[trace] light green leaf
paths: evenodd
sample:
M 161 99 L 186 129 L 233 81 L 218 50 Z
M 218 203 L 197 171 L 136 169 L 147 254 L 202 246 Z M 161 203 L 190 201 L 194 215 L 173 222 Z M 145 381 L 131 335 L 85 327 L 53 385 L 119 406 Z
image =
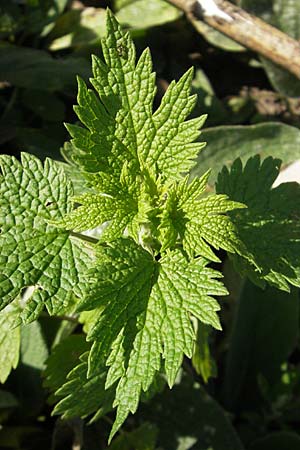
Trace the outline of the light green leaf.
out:
M 226 295 L 227 291 L 218 280 L 221 274 L 207 267 L 209 260 L 217 260 L 209 245 L 237 252 L 238 242 L 227 212 L 244 206 L 227 199 L 226 195 L 217 195 L 206 198 L 199 198 L 206 186 L 208 174 L 188 185 L 184 174 L 193 167 L 195 158 L 203 144 L 193 143 L 205 118 L 201 117 L 185 121 L 195 104 L 195 96 L 189 94 L 193 71 L 189 71 L 176 83 L 171 83 L 158 109 L 153 114 L 153 100 L 155 93 L 155 82 L 150 55 L 147 50 L 135 62 L 135 49 L 129 34 L 123 32 L 115 18 L 108 11 L 107 22 L 108 37 L 101 42 L 105 63 L 94 57 L 92 83 L 96 91 L 90 90 L 79 78 L 78 105 L 74 108 L 84 126 L 67 125 L 73 139 L 67 150 L 68 160 L 77 164 L 85 175 L 91 190 L 74 198 L 79 207 L 55 222 L 58 226 L 79 231 L 103 225 L 107 227 L 101 235 L 97 247 L 97 260 L 93 268 L 87 272 L 88 292 L 78 306 L 89 341 L 93 342 L 88 358 L 88 367 L 85 361 L 71 372 L 70 379 L 58 393 L 65 398 L 59 402 L 56 412 L 65 412 L 68 416 L 77 413 L 85 415 L 95 412 L 95 417 L 101 416 L 108 395 L 117 411 L 110 438 L 115 434 L 129 414 L 136 412 L 142 392 L 151 390 L 161 369 L 165 372 L 169 386 L 173 385 L 184 356 L 192 357 L 195 341 L 195 332 L 191 317 L 221 330 L 217 312 L 220 306 L 212 296 Z M 106 394 L 99 391 L 99 406 L 91 397 L 98 376 L 100 385 L 105 386 Z M 77 406 L 73 390 L 84 396 L 86 405 Z M 87 378 L 80 381 L 79 374 L 85 371 Z M 176 219 L 182 217 L 182 223 Z
M 93 346 L 90 356 L 91 371 L 105 361 L 110 353 L 112 344 L 127 322 L 133 322 L 147 307 L 147 303 L 152 286 L 155 268 L 156 264 L 151 255 L 132 240 L 126 239 L 120 239 L 107 247 L 99 248 L 97 254 L 99 263 L 95 268 L 89 271 L 89 278 L 91 283 L 88 294 L 79 305 L 79 310 L 89 310 L 106 306 L 97 322 L 88 333 L 88 340 L 97 340 L 97 344 Z
M 147 0 L 131 0 L 121 7 L 117 13 L 117 18 L 122 24 L 135 29 L 143 29 L 161 25 L 177 20 L 178 18 L 182 16 L 182 12 L 177 8 L 169 4 L 163 0 L 153 0 L 150 2 Z
M 16 298 L 25 288 L 29 288 L 26 297 L 19 305 L 23 310 L 20 314 L 20 320 L 27 322 L 35 319 L 42 309 L 46 306 L 50 314 L 56 313 L 66 306 L 74 295 L 81 296 L 84 285 L 81 280 L 82 274 L 91 257 L 91 250 L 88 246 L 78 239 L 70 237 L 69 233 L 58 229 L 47 222 L 60 219 L 70 210 L 69 198 L 72 194 L 72 185 L 66 178 L 62 169 L 55 165 L 53 161 L 46 159 L 44 165 L 32 155 L 22 153 L 20 164 L 14 157 L 0 155 L 0 163 L 2 172 L 0 190 L 1 194 L 0 207 L 0 223 L 1 233 L 0 237 L 1 259 L 0 292 L 2 309 Z
M 216 377 L 217 371 L 216 364 L 211 354 L 209 340 L 210 328 L 197 320 L 195 326 L 197 336 L 192 358 L 192 363 L 195 370 L 202 378 L 205 384 L 207 383 L 211 377 Z
M 70 126 L 68 128 L 73 138 L 74 148 L 73 159 L 88 172 L 95 173 L 95 184 L 98 190 L 102 189 L 102 171 L 108 172 L 112 179 L 111 184 L 119 184 L 125 162 L 133 174 L 142 174 L 152 166 L 152 172 L 171 179 L 178 179 L 194 165 L 193 161 L 204 144 L 192 142 L 200 135 L 199 129 L 203 124 L 205 116 L 184 122 L 194 106 L 196 98 L 189 94 L 192 75 L 191 69 L 176 83 L 171 83 L 162 101 L 161 105 L 154 114 L 152 110 L 155 91 L 155 78 L 152 72 L 152 64 L 149 51 L 145 50 L 136 64 L 134 44 L 128 33 L 124 33 L 114 17 L 108 12 L 107 27 L 108 37 L 102 41 L 102 46 L 105 63 L 95 57 L 93 61 L 93 71 L 94 77 L 91 81 L 99 97 L 94 92 L 87 89 L 83 82 L 79 82 L 78 105 L 76 111 L 85 128 Z
M 105 306 L 94 326 L 89 329 L 88 340 L 94 341 L 89 357 L 88 377 L 93 377 L 95 373 L 103 373 L 105 362 L 109 367 L 105 385 L 107 389 L 116 384 L 116 392 L 114 404 L 117 409 L 117 417 L 111 433 L 112 437 L 122 424 L 130 412 L 134 413 L 137 408 L 141 392 L 147 391 L 154 381 L 154 376 L 160 368 L 162 357 L 169 384 L 173 385 L 184 355 L 192 357 L 195 335 L 190 318 L 190 314 L 204 323 L 211 325 L 217 329 L 221 328 L 217 313 L 219 305 L 212 295 L 226 295 L 227 291 L 221 283 L 216 280 L 221 274 L 207 267 L 207 261 L 202 258 L 189 262 L 179 250 L 170 252 L 157 262 L 149 253 L 130 239 L 119 239 L 99 250 L 99 262 L 90 273 L 89 295 L 80 303 L 80 309 L 93 309 Z
M 16 318 L 17 310 L 9 306 L 9 307 L 4 310 L 0 312 L 0 382 L 4 383 L 8 377 L 12 369 L 15 369 L 17 366 L 19 361 L 20 343 L 20 327 L 13 328 Z
M 237 52 L 242 52 L 246 50 L 242 45 L 231 39 L 224 34 L 209 26 L 204 21 L 198 20 L 193 20 L 192 23 L 196 30 L 211 44 L 226 51 Z
M 103 242 L 122 236 L 125 229 L 133 220 L 138 211 L 138 200 L 134 194 L 130 196 L 130 192 L 125 189 L 130 187 L 125 185 L 124 188 L 113 196 L 109 195 L 93 194 L 87 193 L 73 198 L 73 201 L 81 205 L 58 223 L 62 226 L 75 231 L 82 231 L 95 228 L 101 224 L 108 223 L 104 225 L 100 239 Z
M 101 8 L 87 7 L 81 10 L 77 9 L 71 9 L 57 19 L 54 27 L 48 37 L 49 42 L 48 47 L 50 50 L 55 51 L 71 47 L 81 47 L 97 43 L 104 36 L 105 24 L 105 10 Z
M 250 158 L 244 167 L 239 159 L 233 164 L 230 172 L 225 166 L 219 176 L 216 186 L 217 192 L 226 193 L 231 199 L 245 203 L 249 207 L 244 210 L 233 211 L 229 214 L 237 230 L 238 236 L 245 246 L 246 253 L 241 252 L 242 256 L 234 255 L 233 257 L 237 270 L 247 275 L 256 283 L 263 286 L 267 282 L 283 290 L 289 291 L 289 283 L 296 286 L 300 287 L 300 185 L 296 183 L 288 183 L 282 184 L 275 188 L 271 189 L 273 183 L 278 175 L 280 167 L 280 161 L 269 157 L 261 163 L 258 154 L 256 157 Z
M 26 325 L 21 328 L 21 360 L 22 364 L 28 367 L 35 369 L 35 371 L 40 371 L 45 369 L 45 362 L 47 358 L 49 353 L 45 337 L 42 330 L 41 324 L 37 321 Z
M 202 138 L 208 142 L 208 144 L 204 152 L 200 153 L 197 159 L 197 165 L 191 170 L 191 178 L 201 175 L 212 167 L 209 184 L 213 187 L 219 173 L 224 165 L 230 167 L 234 160 L 239 157 L 244 164 L 251 156 L 258 154 L 264 159 L 269 156 L 281 159 L 284 165 L 291 163 L 299 158 L 300 132 L 297 128 L 281 123 L 269 123 L 247 126 L 221 126 L 202 130 Z
M 187 179 L 172 186 L 169 191 L 165 207 L 163 211 L 160 227 L 160 237 L 162 244 L 162 251 L 175 245 L 179 236 L 182 241 L 184 250 L 191 256 L 203 256 L 213 261 L 219 261 L 212 251 L 208 243 L 217 249 L 222 248 L 230 252 L 239 252 L 239 248 L 242 244 L 237 237 L 235 229 L 230 219 L 225 213 L 232 210 L 245 207 L 240 203 L 230 201 L 225 195 L 214 195 L 203 198 L 199 198 L 206 188 L 209 171 L 200 178 L 195 178 L 189 185 Z
M 81 231 L 105 224 L 106 228 L 101 236 L 101 241 L 109 241 L 122 236 L 124 232 L 146 246 L 150 243 L 158 249 L 160 244 L 155 243 L 159 209 L 163 203 L 163 197 L 169 183 L 178 179 L 194 165 L 194 160 L 204 143 L 192 143 L 200 134 L 199 129 L 204 121 L 204 116 L 184 122 L 195 104 L 195 96 L 189 94 L 193 71 L 189 71 L 176 83 L 171 83 L 158 109 L 153 113 L 153 101 L 156 89 L 150 54 L 148 50 L 143 52 L 138 62 L 135 61 L 135 49 L 129 34 L 122 31 L 117 21 L 109 12 L 107 16 L 107 25 L 108 37 L 101 43 L 106 64 L 96 57 L 92 60 L 94 77 L 91 81 L 97 93 L 88 89 L 83 81 L 79 79 L 78 104 L 74 109 L 85 127 L 70 125 L 66 126 L 74 140 L 68 148 L 68 158 L 76 163 L 84 170 L 90 186 L 94 189 L 94 193 L 87 193 L 74 199 L 80 206 L 58 223 L 59 226 Z

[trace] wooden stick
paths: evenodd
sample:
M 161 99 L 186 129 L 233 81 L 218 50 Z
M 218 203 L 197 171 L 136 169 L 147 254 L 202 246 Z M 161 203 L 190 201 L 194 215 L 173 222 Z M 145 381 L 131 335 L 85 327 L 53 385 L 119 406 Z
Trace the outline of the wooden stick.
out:
M 281 31 L 233 4 L 225 0 L 166 0 L 184 11 L 192 22 L 203 21 L 210 26 L 226 35 L 235 41 L 269 59 L 275 63 L 283 67 L 300 79 L 300 43 Z

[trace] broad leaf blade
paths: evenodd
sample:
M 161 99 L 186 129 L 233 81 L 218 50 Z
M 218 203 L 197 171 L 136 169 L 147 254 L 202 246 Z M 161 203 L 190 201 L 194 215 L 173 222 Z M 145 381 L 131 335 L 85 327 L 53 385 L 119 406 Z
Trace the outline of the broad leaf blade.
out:
M 19 361 L 20 343 L 20 327 L 13 328 L 16 318 L 17 311 L 13 307 L 8 307 L 7 309 L 0 312 L 0 382 L 4 383 L 9 375 L 12 369 L 15 369 L 17 366 Z
M 76 417 L 76 416 L 85 417 L 94 413 L 94 418 L 95 420 L 111 410 L 115 392 L 113 388 L 105 390 L 105 384 L 106 372 L 103 368 L 93 374 L 93 376 L 89 379 L 86 378 L 87 368 L 87 360 L 88 354 L 86 353 L 81 356 L 81 362 L 69 373 L 68 377 L 69 381 L 56 391 L 55 395 L 58 397 L 63 397 L 54 409 L 53 414 L 61 414 L 63 418 Z
M 243 204 L 229 200 L 226 195 L 212 195 L 201 199 L 201 195 L 205 191 L 209 174 L 209 171 L 200 178 L 195 178 L 192 182 L 188 184 L 187 179 L 170 187 L 165 207 L 162 213 L 161 223 L 159 227 L 160 237 L 162 244 L 162 252 L 168 248 L 174 248 L 178 241 L 178 237 L 182 241 L 183 247 L 190 257 L 201 255 L 209 260 L 218 262 L 219 260 L 211 249 L 210 245 L 217 249 L 222 248 L 230 252 L 239 252 L 242 244 L 238 237 L 234 226 L 226 213 L 232 210 L 245 207 Z
M 246 410 L 257 406 L 261 401 L 261 394 L 258 383 L 261 376 L 272 386 L 280 381 L 282 364 L 286 362 L 297 341 L 299 331 L 299 302 L 297 289 L 293 289 L 290 294 L 283 292 L 269 286 L 264 291 L 247 280 L 241 293 L 227 357 L 227 364 L 223 387 L 225 406 L 231 410 Z
M 105 384 L 107 390 L 116 385 L 114 405 L 117 409 L 117 415 L 111 436 L 118 430 L 130 412 L 136 412 L 142 390 L 146 392 L 154 381 L 155 374 L 160 370 L 162 357 L 169 384 L 173 385 L 184 355 L 192 356 L 195 337 L 190 315 L 218 329 L 221 328 L 217 313 L 219 306 L 217 302 L 212 296 L 226 295 L 227 291 L 217 278 L 222 277 L 219 273 L 207 267 L 207 261 L 201 258 L 191 262 L 178 250 L 170 252 L 157 262 L 147 251 L 130 239 L 119 239 L 99 250 L 99 261 L 93 270 L 89 272 L 90 282 L 89 295 L 81 302 L 80 309 L 98 309 L 100 314 L 88 333 L 88 339 L 94 341 L 89 357 L 88 377 L 93 378 L 95 373 L 103 372 L 105 364 L 109 366 Z
M 205 117 L 184 122 L 194 106 L 195 97 L 189 94 L 192 74 L 189 70 L 177 83 L 172 82 L 166 93 L 161 105 L 156 112 L 152 113 L 154 95 L 156 90 L 151 58 L 148 50 L 144 51 L 136 64 L 134 45 L 128 33 L 124 33 L 114 17 L 108 12 L 107 21 L 107 38 L 102 42 L 105 64 L 98 58 L 93 59 L 93 71 L 94 77 L 91 81 L 100 98 L 98 98 L 81 83 L 78 98 L 79 107 L 75 108 L 80 119 L 88 129 L 70 129 L 75 144 L 73 158 L 89 172 L 103 171 L 99 162 L 104 160 L 115 180 L 117 181 L 124 162 L 132 160 L 132 165 L 139 173 L 146 166 L 154 165 L 163 176 L 177 179 L 193 165 L 193 161 L 204 144 L 192 143 L 200 134 L 199 129 L 202 125 Z M 96 167 L 91 163 L 96 161 Z
M 123 5 L 118 6 L 119 1 L 115 4 L 118 10 L 117 17 L 120 22 L 121 23 L 134 29 L 142 29 L 162 25 L 166 23 L 174 21 L 183 15 L 180 10 L 172 5 L 167 3 L 163 0 L 154 0 L 150 3 L 146 0 L 133 0 L 135 1 L 130 1 Z
M 257 156 L 249 159 L 244 169 L 240 160 L 236 160 L 230 171 L 225 167 L 219 175 L 216 187 L 218 192 L 226 193 L 231 199 L 245 203 L 249 208 L 235 212 L 231 212 L 231 217 L 246 251 L 239 256 L 235 255 L 233 257 L 237 270 L 247 275 L 256 283 L 263 286 L 267 282 L 283 290 L 289 291 L 289 284 L 300 287 L 300 212 L 299 208 L 300 202 L 300 185 L 296 183 L 290 183 L 282 184 L 275 188 L 271 189 L 273 183 L 278 175 L 280 167 L 280 161 L 269 157 L 260 164 L 260 158 Z
M 52 391 L 58 390 L 67 380 L 67 375 L 73 368 L 77 366 L 80 355 L 88 351 L 90 346 L 86 341 L 84 335 L 76 334 L 69 336 L 60 343 L 55 346 L 46 362 L 46 368 L 43 374 L 45 378 L 44 382 L 44 386 L 48 388 Z
M 149 403 L 141 406 L 140 414 L 143 420 L 148 420 L 157 425 L 159 430 L 158 437 L 158 447 L 164 450 L 214 449 L 215 450 L 243 450 L 244 448 L 240 439 L 229 418 L 227 413 L 205 390 L 202 386 L 192 380 L 184 374 L 180 383 L 176 384 L 171 391 L 166 389 L 159 397 L 155 398 Z
M 74 294 L 80 295 L 84 286 L 81 280 L 81 275 L 90 259 L 90 249 L 77 239 L 70 238 L 69 233 L 48 224 L 49 221 L 60 219 L 70 210 L 69 198 L 72 194 L 72 186 L 65 176 L 63 170 L 56 166 L 54 162 L 48 159 L 43 164 L 30 154 L 22 154 L 21 163 L 12 157 L 1 155 L 0 160 L 2 173 L 1 180 L 0 221 L 1 233 L 0 240 L 2 268 L 0 281 L 1 307 L 3 308 L 17 298 L 24 288 L 31 286 L 31 294 L 22 305 L 24 309 L 21 317 L 23 321 L 34 320 L 45 305 L 51 314 L 56 313 L 68 304 Z

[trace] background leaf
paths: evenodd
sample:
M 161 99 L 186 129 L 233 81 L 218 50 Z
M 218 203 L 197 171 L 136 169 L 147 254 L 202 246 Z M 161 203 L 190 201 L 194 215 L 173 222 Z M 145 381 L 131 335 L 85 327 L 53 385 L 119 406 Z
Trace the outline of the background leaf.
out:
M 100 45 L 100 38 L 104 37 L 105 33 L 105 9 L 99 8 L 89 7 L 82 10 L 70 10 L 60 16 L 56 22 L 54 27 L 49 35 L 47 40 L 49 50 L 56 51 L 72 47 L 80 47 L 98 43 Z
M 223 165 L 230 167 L 234 160 L 239 156 L 244 164 L 250 157 L 259 154 L 263 159 L 269 156 L 281 159 L 284 166 L 298 159 L 300 155 L 300 129 L 281 123 L 262 123 L 262 124 L 247 126 L 226 126 L 204 129 L 201 134 L 201 140 L 207 141 L 207 145 L 204 151 L 200 153 L 197 159 L 197 165 L 191 170 L 191 177 L 202 175 L 205 172 L 212 167 L 211 175 L 208 181 L 212 188 Z
M 115 439 L 113 443 L 109 446 L 109 450 L 129 450 L 133 449 L 138 450 L 155 450 L 156 444 L 155 446 L 158 431 L 157 427 L 149 423 L 144 423 L 139 427 L 131 432 L 126 432 L 121 435 Z
M 120 22 L 124 25 L 134 29 L 143 29 L 155 26 L 163 25 L 165 23 L 174 21 L 182 16 L 182 12 L 178 9 L 163 0 L 151 0 L 151 3 L 147 0 L 131 0 L 121 3 L 119 1 L 119 9 L 116 16 Z M 140 20 L 142 16 L 144 20 Z
M 158 426 L 158 444 L 160 449 L 165 450 L 206 450 L 212 448 L 218 450 L 243 450 L 243 446 L 230 422 L 229 417 L 219 404 L 211 397 L 207 393 L 199 384 L 194 382 L 189 377 L 185 376 L 181 379 L 180 384 L 175 385 L 171 391 L 166 389 L 163 394 L 156 398 L 147 405 L 142 406 L 140 412 L 142 416 Z
M 300 447 L 300 438 L 298 434 L 287 431 L 278 431 L 271 434 L 263 438 L 259 439 L 250 446 L 248 450 L 298 450 Z
M 279 380 L 281 373 L 281 366 L 287 359 L 294 347 L 299 334 L 299 306 L 298 291 L 294 288 L 290 294 L 268 287 L 264 290 L 254 285 L 250 281 L 246 281 L 239 299 L 238 308 L 230 342 L 224 386 L 224 397 L 226 406 L 232 409 L 244 410 L 256 406 L 260 396 L 259 385 L 259 376 L 263 375 L 269 384 L 273 385 Z
M 13 308 L 10 308 L 0 312 L 0 382 L 4 383 L 9 375 L 12 369 L 17 367 L 19 359 L 20 343 L 20 327 L 13 328 L 14 323 L 18 314 L 17 310 Z
M 90 74 L 90 65 L 85 59 L 81 58 L 55 59 L 42 50 L 20 47 L 14 45 L 1 43 L 0 48 L 0 80 L 11 83 L 15 86 L 48 91 L 56 91 L 74 87 L 76 84 L 76 75 L 79 75 L 86 79 Z
M 244 8 L 268 21 L 273 25 L 296 40 L 300 40 L 300 4 L 298 0 L 242 0 L 241 4 Z M 294 97 L 300 95 L 300 82 L 298 78 L 284 69 L 267 59 L 261 56 L 261 60 L 271 83 L 277 91 L 287 96 Z
M 229 198 L 244 203 L 249 208 L 233 211 L 229 213 L 238 237 L 243 244 L 244 248 L 240 247 L 240 253 L 232 256 L 237 271 L 243 275 L 247 275 L 253 282 L 263 287 L 268 283 L 282 290 L 289 291 L 289 283 L 294 286 L 300 287 L 300 226 L 299 222 L 300 212 L 299 208 L 300 202 L 300 183 L 283 183 L 272 189 L 273 184 L 279 173 L 281 161 L 269 157 L 261 162 L 258 154 L 248 160 L 244 167 L 238 158 L 234 163 L 229 171 L 225 166 L 220 173 L 216 186 L 217 192 L 226 194 Z

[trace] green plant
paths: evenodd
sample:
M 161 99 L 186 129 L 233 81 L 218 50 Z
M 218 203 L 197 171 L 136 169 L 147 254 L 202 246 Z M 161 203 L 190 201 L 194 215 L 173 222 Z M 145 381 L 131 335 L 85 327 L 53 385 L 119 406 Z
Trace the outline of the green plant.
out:
M 244 168 L 238 159 L 229 171 L 225 168 L 219 175 L 216 194 L 205 194 L 209 171 L 190 180 L 189 174 L 204 144 L 197 141 L 205 117 L 187 119 L 197 100 L 190 92 L 192 73 L 191 69 L 176 83 L 171 83 L 158 109 L 153 113 L 155 82 L 149 51 L 145 50 L 136 64 L 134 46 L 128 33 L 124 33 L 112 13 L 107 13 L 107 37 L 102 43 L 105 64 L 98 57 L 93 59 L 93 90 L 89 90 L 83 80 L 78 80 L 78 105 L 74 108 L 83 125 L 66 125 L 73 140 L 65 146 L 64 154 L 69 164 L 68 168 L 48 159 L 42 164 L 35 156 L 23 154 L 20 162 L 13 157 L 1 155 L 0 239 L 2 271 L 0 281 L 2 319 L 13 328 L 37 320 L 45 307 L 50 315 L 78 317 L 87 335 L 87 343 L 80 337 L 80 344 L 65 339 L 54 351 L 48 362 L 46 383 L 60 400 L 53 411 L 66 417 L 93 415 L 93 422 L 117 407 L 116 418 L 110 435 L 111 439 L 130 413 L 136 412 L 141 396 L 152 396 L 165 380 L 173 387 L 184 356 L 195 357 L 196 330 L 206 325 L 221 329 L 217 313 L 220 304 L 213 297 L 227 295 L 227 288 L 218 280 L 222 274 L 209 266 L 210 262 L 219 263 L 220 259 L 212 248 L 229 252 L 238 270 L 263 286 L 267 283 L 288 291 L 290 284 L 300 287 L 300 232 L 298 223 L 299 185 L 286 185 L 270 190 L 280 168 L 280 161 L 269 157 L 262 164 L 258 157 L 251 158 Z M 77 174 L 86 184 L 81 194 L 74 196 L 72 184 L 66 173 Z M 62 361 L 62 357 L 74 345 L 83 350 L 78 365 L 78 353 Z M 14 355 L 9 366 L 16 367 L 19 341 L 14 340 Z M 85 233 L 93 228 L 93 234 Z

